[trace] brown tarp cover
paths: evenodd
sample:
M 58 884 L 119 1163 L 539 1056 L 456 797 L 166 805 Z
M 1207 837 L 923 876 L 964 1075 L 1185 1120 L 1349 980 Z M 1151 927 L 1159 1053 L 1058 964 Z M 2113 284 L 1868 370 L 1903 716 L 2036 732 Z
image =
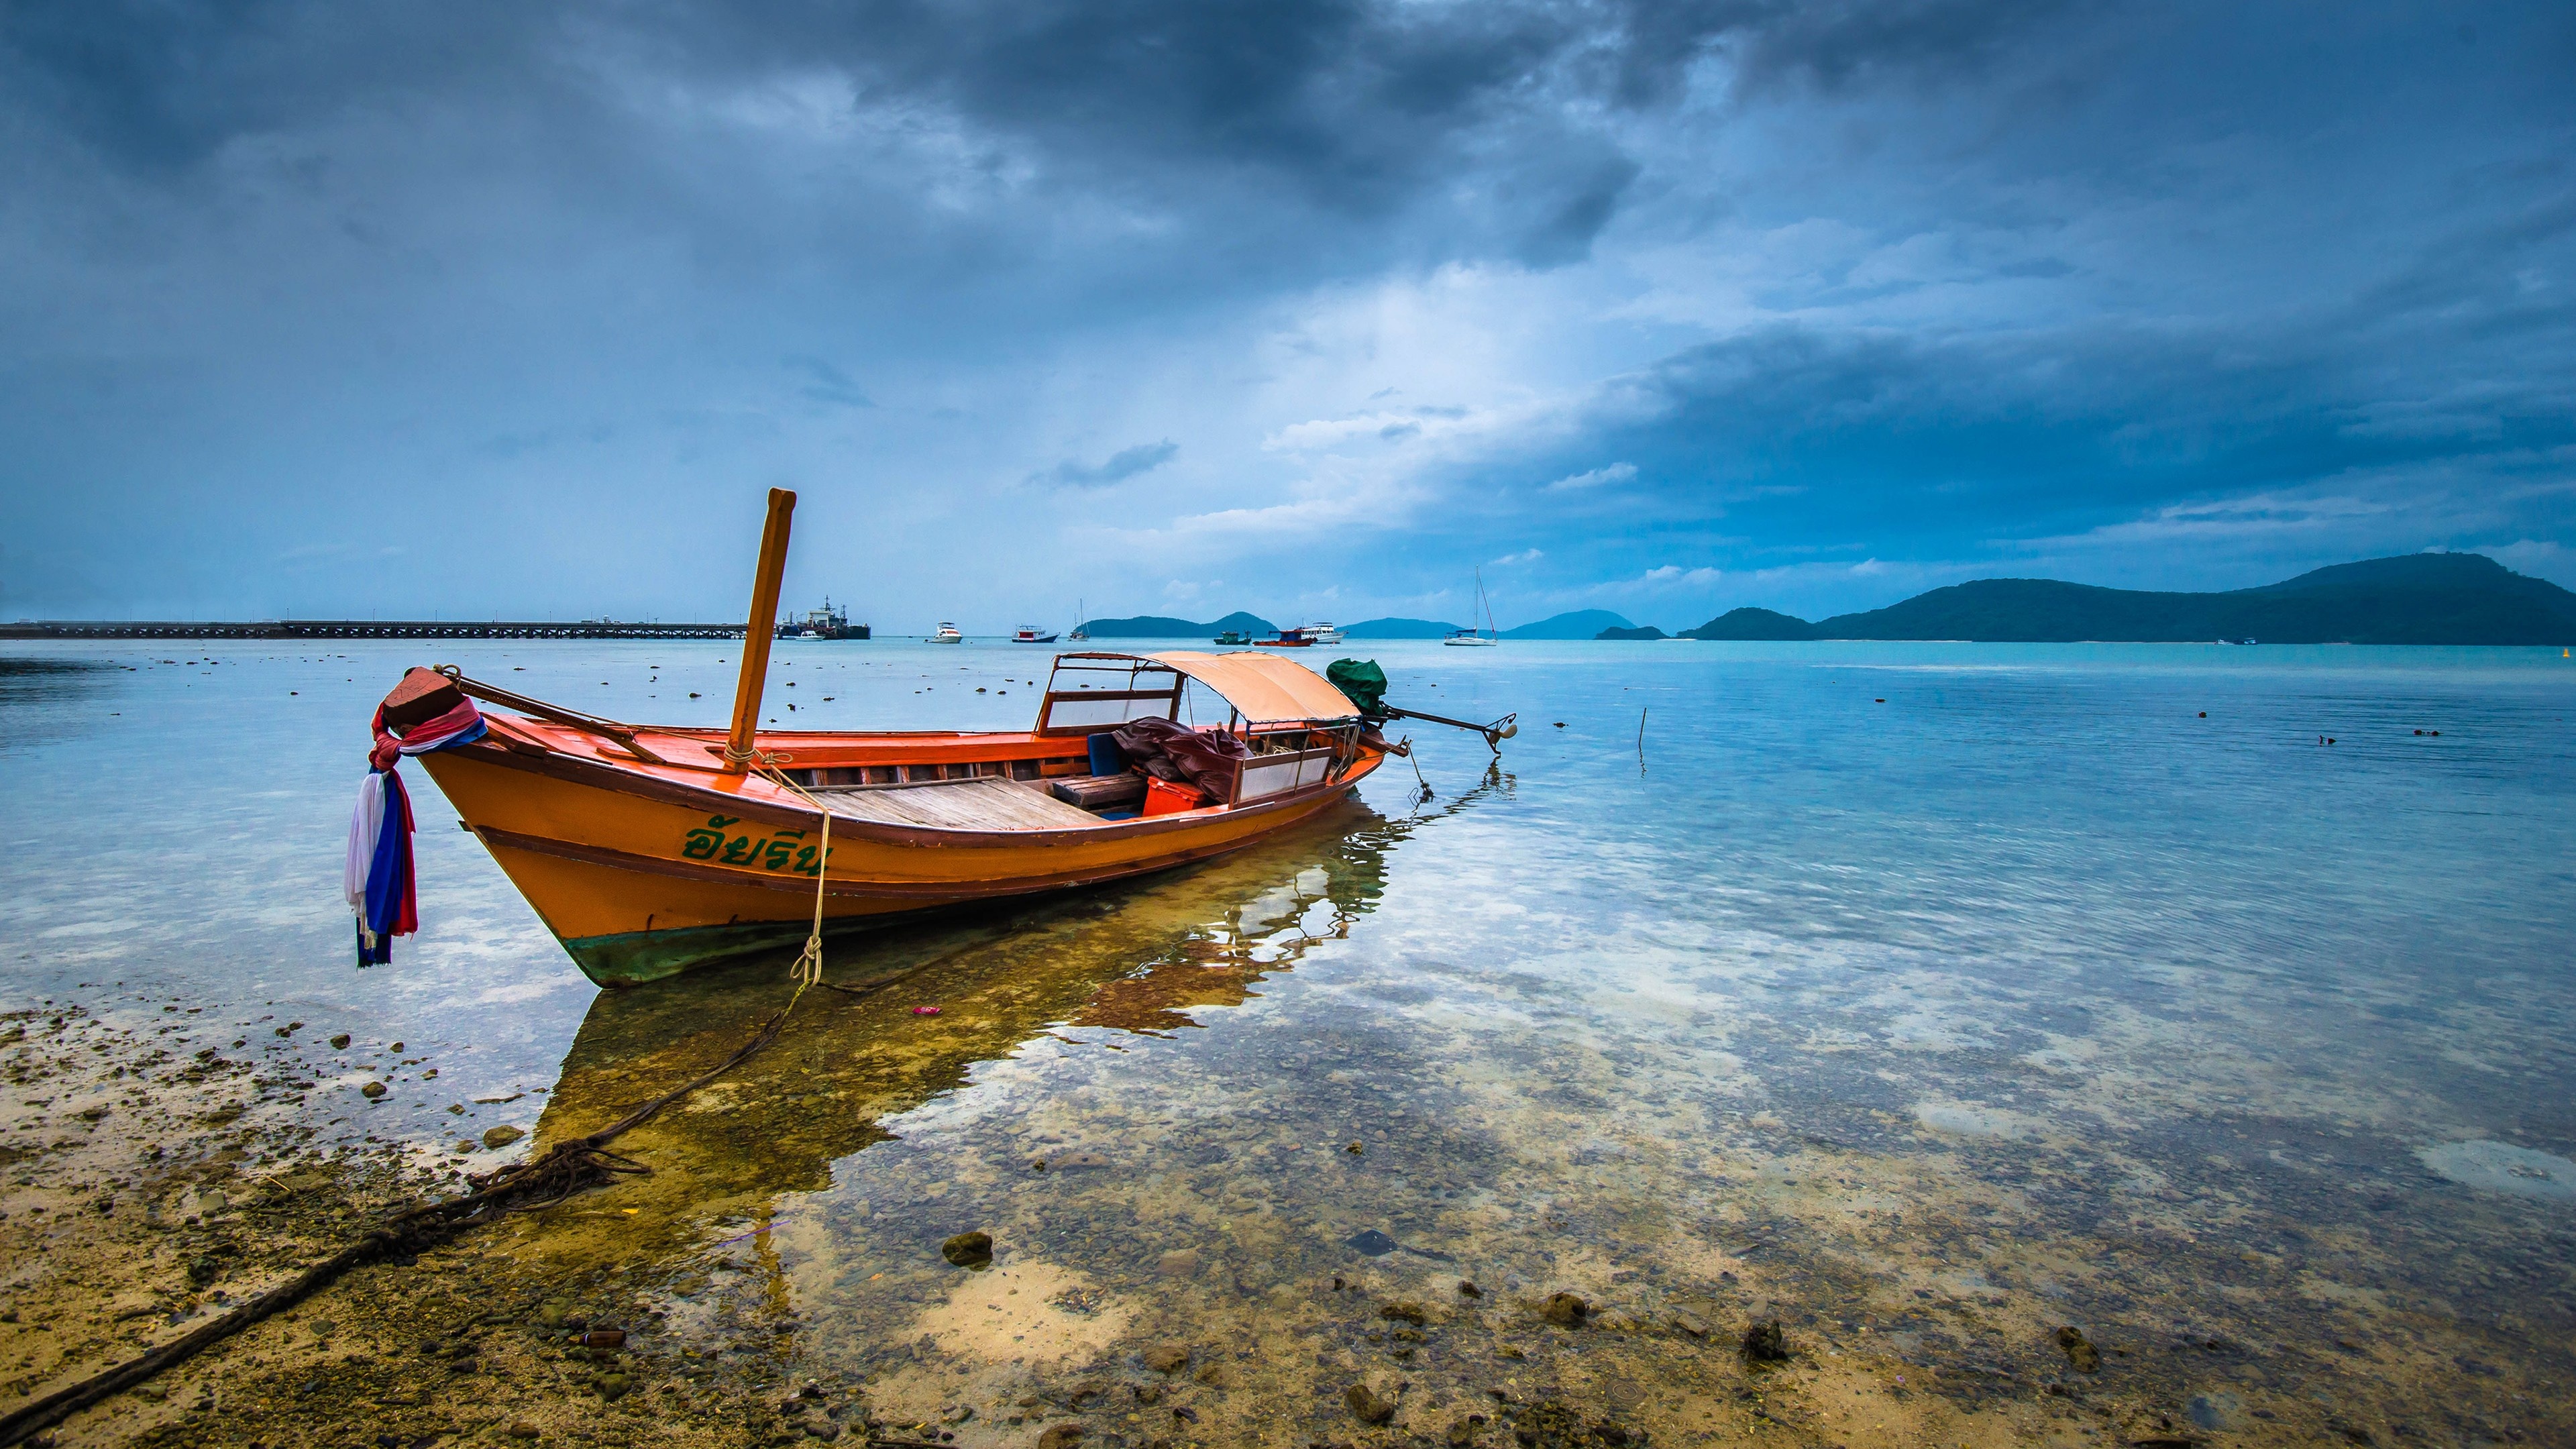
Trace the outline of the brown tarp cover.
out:
M 1110 734 L 1113 741 L 1132 764 L 1159 779 L 1194 783 L 1216 801 L 1231 802 L 1234 796 L 1241 763 L 1250 750 L 1240 737 L 1220 730 L 1202 731 L 1157 716 L 1135 720 Z
M 1351 719 L 1359 713 L 1357 707 L 1329 682 L 1300 663 L 1266 652 L 1250 651 L 1220 654 L 1183 651 L 1146 656 L 1212 688 L 1253 725 Z

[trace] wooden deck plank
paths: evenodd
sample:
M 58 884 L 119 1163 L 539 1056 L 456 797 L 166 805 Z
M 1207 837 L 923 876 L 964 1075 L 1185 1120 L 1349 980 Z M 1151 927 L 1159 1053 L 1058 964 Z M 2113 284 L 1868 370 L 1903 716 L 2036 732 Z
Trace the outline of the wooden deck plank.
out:
M 1103 824 L 1100 817 L 1056 799 L 1031 785 L 997 776 L 925 783 L 916 786 L 830 789 L 812 792 L 838 815 L 883 823 L 936 828 L 992 831 L 1054 830 Z

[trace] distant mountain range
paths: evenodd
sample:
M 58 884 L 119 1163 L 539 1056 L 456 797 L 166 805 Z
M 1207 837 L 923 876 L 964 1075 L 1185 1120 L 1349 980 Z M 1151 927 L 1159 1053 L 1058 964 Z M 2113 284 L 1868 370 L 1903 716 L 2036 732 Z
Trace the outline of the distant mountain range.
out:
M 1171 639 L 1201 636 L 1210 637 L 1227 632 L 1240 632 L 1250 635 L 1274 635 L 1277 629 L 1268 621 L 1247 612 L 1237 611 L 1215 621 L 1200 623 L 1169 616 L 1141 616 L 1087 621 L 1080 629 L 1094 639 L 1125 638 Z
M 1258 616 L 1239 611 L 1206 624 L 1168 616 L 1143 616 L 1088 621 L 1082 628 L 1092 639 L 1210 637 L 1233 630 L 1260 637 L 1275 634 L 1276 626 Z M 1605 610 L 1580 610 L 1501 632 L 1501 638 L 1529 640 L 1588 640 L 1599 636 L 1605 628 L 1625 629 L 1631 627 L 1626 618 Z M 1344 626 L 1344 634 L 1352 640 L 1438 639 L 1465 627 L 1457 624 L 1391 616 Z
M 2576 592 L 2511 571 L 2484 554 L 2409 554 L 2323 568 L 2274 585 L 2211 594 L 2120 590 L 2039 579 L 1988 579 L 1937 589 L 1881 609 L 1809 621 L 1767 609 L 1743 606 L 1670 638 L 1737 641 L 1870 640 L 1963 640 L 1989 642 L 2178 642 L 2251 639 L 2274 643 L 2576 645 Z M 1232 630 L 1257 638 L 1277 633 L 1271 621 L 1242 610 L 1204 623 L 1164 615 L 1094 620 L 1084 626 L 1091 638 L 1209 639 Z M 1588 608 L 1501 632 L 1506 640 L 1658 640 L 1669 636 L 1609 611 Z M 1388 616 L 1343 626 L 1350 640 L 1436 640 L 1463 627 L 1443 621 Z
M 1438 639 L 1457 631 L 1461 626 L 1443 622 L 1418 619 L 1389 617 L 1369 620 L 1345 628 L 1346 636 L 1352 639 L 1387 640 L 1411 640 Z
M 1541 621 L 1500 632 L 1500 638 L 1511 640 L 1587 640 L 1597 638 L 1607 629 L 1627 629 L 1633 627 L 1627 618 L 1605 610 L 1589 609 L 1559 614 Z
M 1604 636 L 1604 631 L 1631 628 L 1625 617 L 1604 610 L 1584 610 L 1565 613 L 1499 633 L 1500 638 L 1514 640 L 1586 640 Z M 1438 639 L 1461 630 L 1464 626 L 1450 623 L 1407 618 L 1381 618 L 1347 626 L 1345 632 L 1350 639 Z
M 2034 579 L 1984 580 L 1937 589 L 1885 608 L 1814 622 L 1759 608 L 1737 608 L 1681 635 L 1702 640 L 1964 640 L 1998 642 L 2174 642 L 2253 639 L 2270 643 L 2541 645 L 2576 643 L 2576 594 L 2545 581 L 2517 574 L 2478 554 L 2417 554 L 2327 567 L 2270 586 L 2214 593 L 2173 593 L 2121 590 Z

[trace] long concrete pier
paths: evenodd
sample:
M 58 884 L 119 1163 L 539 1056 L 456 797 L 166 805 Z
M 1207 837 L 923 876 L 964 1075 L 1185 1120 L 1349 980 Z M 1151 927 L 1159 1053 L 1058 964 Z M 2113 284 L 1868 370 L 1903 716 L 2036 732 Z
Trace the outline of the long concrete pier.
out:
M 231 622 L 161 621 L 22 621 L 0 625 L 0 640 L 150 640 L 521 639 L 739 639 L 746 636 L 745 623 L 636 623 L 598 620 L 573 622 L 366 620 L 268 620 Z M 871 637 L 867 625 L 851 625 L 828 637 L 863 640 Z M 778 625 L 779 638 L 796 638 L 805 625 L 792 623 Z

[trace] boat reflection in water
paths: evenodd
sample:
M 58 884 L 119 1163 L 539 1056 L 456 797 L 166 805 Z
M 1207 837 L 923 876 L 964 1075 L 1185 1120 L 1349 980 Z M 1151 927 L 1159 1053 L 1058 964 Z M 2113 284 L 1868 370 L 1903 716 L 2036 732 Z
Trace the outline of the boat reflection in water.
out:
M 892 981 L 864 996 L 809 991 L 777 1042 L 741 1067 L 623 1138 L 617 1147 L 652 1169 L 606 1193 L 587 1195 L 538 1215 L 548 1224 L 526 1247 L 564 1262 L 681 1254 L 768 1220 L 781 1196 L 829 1187 L 835 1164 L 891 1136 L 880 1123 L 967 1083 L 977 1066 L 1010 1057 L 1029 1043 L 1077 1031 L 1113 1047 L 1117 1033 L 1171 1034 L 1201 1024 L 1191 1013 L 1247 1001 L 1267 974 L 1292 967 L 1314 944 L 1343 937 L 1381 894 L 1387 851 L 1413 827 L 1352 802 L 1228 858 L 1135 883 L 882 934 L 829 956 L 828 979 L 838 985 Z M 592 1131 L 723 1060 L 788 996 L 784 958 L 695 973 L 647 991 L 600 993 L 579 1031 L 537 1129 L 537 1146 Z

